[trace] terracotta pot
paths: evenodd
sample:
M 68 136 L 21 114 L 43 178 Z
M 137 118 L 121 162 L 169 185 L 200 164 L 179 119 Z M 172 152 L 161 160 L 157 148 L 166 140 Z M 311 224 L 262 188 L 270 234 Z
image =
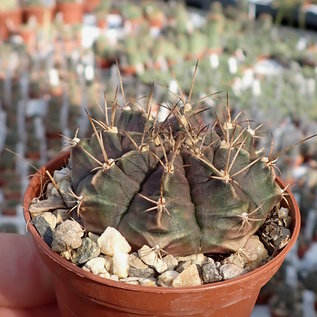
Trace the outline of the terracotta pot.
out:
M 32 224 L 28 209 L 32 199 L 40 194 L 45 179 L 45 170 L 53 171 L 62 167 L 69 157 L 69 153 L 62 153 L 57 157 L 39 170 L 38 174 L 33 177 L 26 191 L 23 204 L 26 223 L 39 253 L 53 275 L 57 298 L 62 317 L 76 317 L 96 316 L 100 317 L 167 316 L 188 316 L 223 317 L 227 316 L 249 317 L 252 311 L 261 287 L 276 273 L 284 260 L 286 255 L 294 245 L 300 230 L 300 213 L 292 193 L 288 191 L 287 199 L 293 221 L 291 229 L 292 235 L 289 244 L 272 260 L 254 271 L 233 279 L 196 287 L 176 288 L 151 287 L 132 285 L 99 277 L 83 270 L 67 261 L 51 250 L 40 236 Z M 284 188 L 286 188 L 278 178 L 276 182 Z
M 45 19 L 45 15 L 48 15 L 48 17 L 47 17 L 49 21 L 52 21 L 54 12 L 53 8 L 50 8 L 38 6 L 32 6 L 28 7 L 25 7 L 23 11 L 24 11 L 24 19 L 26 23 L 31 17 L 35 17 L 38 24 L 42 25 L 44 23 Z
M 101 0 L 84 0 L 84 11 L 87 12 L 92 12 L 96 9 L 99 4 L 100 4 Z
M 56 9 L 57 7 L 57 12 L 58 11 L 62 14 L 64 23 L 67 24 L 78 24 L 82 23 L 83 14 L 84 8 L 82 3 L 58 3 Z
M 0 12 L 0 40 L 5 40 L 8 38 L 10 31 L 8 27 L 8 23 L 12 23 L 12 26 L 15 28 L 21 24 L 22 22 L 22 11 L 19 9 L 16 10 L 4 12 Z

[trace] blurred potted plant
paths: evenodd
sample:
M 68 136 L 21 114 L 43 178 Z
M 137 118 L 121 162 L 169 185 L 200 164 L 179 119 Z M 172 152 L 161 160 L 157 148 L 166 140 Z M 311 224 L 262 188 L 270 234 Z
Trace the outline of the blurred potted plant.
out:
M 34 17 L 38 23 L 42 25 L 45 21 L 52 21 L 54 14 L 54 12 L 55 8 L 51 6 L 48 6 L 44 0 L 25 0 L 23 3 L 23 10 L 26 22 L 32 17 Z
M 80 24 L 82 23 L 83 13 L 83 4 L 82 0 L 57 0 L 57 11 L 61 14 L 63 18 L 63 22 L 67 24 Z
M 95 13 L 97 21 L 97 24 L 99 28 L 106 28 L 107 26 L 107 15 L 108 15 L 111 8 L 112 2 L 111 0 L 102 0 L 99 4 L 95 9 Z
M 117 47 L 109 42 L 109 40 L 104 35 L 100 35 L 95 41 L 93 46 L 96 59 L 96 63 L 103 69 L 108 68 L 116 62 L 116 60 L 119 60 L 119 56 Z
M 149 23 L 151 27 L 156 27 L 160 29 L 162 29 L 164 25 L 166 22 L 166 18 L 165 13 L 162 8 L 158 7 L 163 5 L 162 3 L 158 4 L 157 4 L 153 2 L 146 2 L 143 7 L 145 17 Z
M 14 29 L 19 25 L 22 23 L 22 12 L 19 6 L 18 0 L 4 0 L 0 1 L 0 40 L 5 40 L 8 38 L 10 29 Z
M 144 19 L 143 14 L 142 8 L 137 4 L 129 1 L 130 2 L 125 2 L 121 4 L 120 10 L 124 20 L 124 23 L 129 23 L 127 24 L 131 26 L 132 31 L 135 31 L 139 27 L 143 20 Z

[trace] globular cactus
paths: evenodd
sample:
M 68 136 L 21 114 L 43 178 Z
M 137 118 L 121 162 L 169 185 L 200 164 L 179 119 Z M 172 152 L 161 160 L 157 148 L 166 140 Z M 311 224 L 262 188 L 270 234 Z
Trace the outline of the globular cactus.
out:
M 190 99 L 181 98 L 180 103 L 171 108 L 169 117 L 163 122 L 159 122 L 151 116 L 151 92 L 148 98 L 146 111 L 133 103 L 129 106 L 119 107 L 114 99 L 111 111 L 105 110 L 105 122 L 94 120 L 89 116 L 94 132 L 90 139 L 74 139 L 71 151 L 73 192 L 77 200 L 77 211 L 87 231 L 101 234 L 108 226 L 117 228 L 135 250 L 145 245 L 157 246 L 174 255 L 184 255 L 196 253 L 219 253 L 235 251 L 244 246 L 246 240 L 258 230 L 268 216 L 273 207 L 281 200 L 283 190 L 275 183 L 274 162 L 256 150 L 257 129 L 251 129 L 249 122 L 239 123 L 237 118 L 231 119 L 229 108 L 225 112 L 225 120 L 217 120 L 213 126 L 205 125 L 199 117 L 203 110 L 190 105 Z

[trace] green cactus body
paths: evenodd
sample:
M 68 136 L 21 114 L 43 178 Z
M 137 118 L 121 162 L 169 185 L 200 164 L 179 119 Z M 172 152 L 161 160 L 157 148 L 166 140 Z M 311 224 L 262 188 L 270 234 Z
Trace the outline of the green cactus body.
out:
M 159 124 L 149 113 L 135 106 L 121 108 L 112 113 L 112 124 L 99 124 L 99 131 L 91 120 L 95 132 L 90 139 L 80 141 L 71 149 L 73 190 L 78 198 L 78 211 L 86 230 L 101 234 L 108 226 L 116 227 L 125 237 L 134 249 L 140 248 L 145 244 L 152 246 L 158 245 L 167 252 L 176 255 L 185 255 L 195 253 L 219 253 L 237 250 L 243 246 L 248 238 L 255 233 L 264 222 L 272 208 L 280 201 L 282 194 L 280 187 L 275 183 L 275 174 L 269 160 L 257 153 L 254 142 L 254 131 L 249 127 L 240 126 L 228 116 L 225 122 L 216 124 L 214 129 L 205 130 L 190 106 L 188 104 L 172 113 L 169 119 Z

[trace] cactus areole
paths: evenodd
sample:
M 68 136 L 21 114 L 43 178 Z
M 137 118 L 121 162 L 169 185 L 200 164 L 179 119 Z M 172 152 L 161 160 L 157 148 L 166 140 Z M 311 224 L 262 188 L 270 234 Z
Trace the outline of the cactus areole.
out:
M 273 207 L 281 200 L 283 191 L 275 182 L 274 162 L 256 150 L 256 129 L 251 129 L 249 122 L 239 123 L 237 119 L 232 120 L 229 109 L 225 110 L 224 119 L 207 126 L 198 118 L 201 111 L 193 108 L 187 101 L 182 107 L 175 106 L 171 109 L 168 118 L 163 122 L 159 122 L 151 116 L 151 106 L 144 110 L 136 105 L 118 107 L 115 100 L 111 110 L 106 113 L 104 122 L 95 120 L 88 116 L 94 131 L 90 139 L 74 139 L 71 150 L 73 191 L 78 198 L 77 211 L 82 220 L 86 230 L 99 234 L 109 226 L 118 229 L 135 250 L 145 245 L 157 246 L 174 255 L 186 255 L 196 253 L 221 253 L 235 251 L 244 246 L 248 238 L 256 232 L 268 216 Z

